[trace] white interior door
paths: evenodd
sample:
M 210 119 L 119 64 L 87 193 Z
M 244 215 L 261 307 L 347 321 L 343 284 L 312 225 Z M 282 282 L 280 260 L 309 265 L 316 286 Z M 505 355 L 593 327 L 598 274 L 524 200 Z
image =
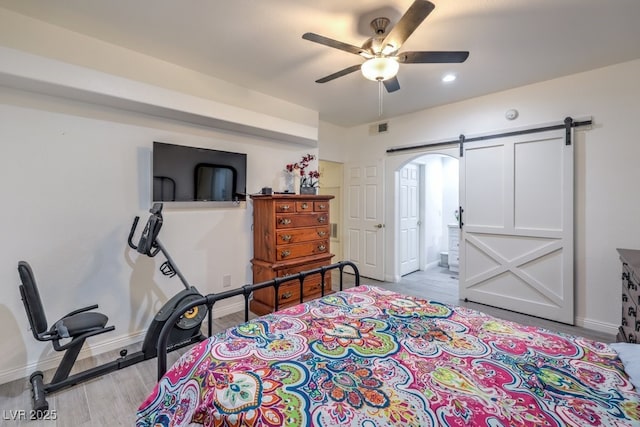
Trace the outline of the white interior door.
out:
M 463 223 L 460 250 L 460 297 L 473 301 L 570 324 L 574 324 L 573 247 L 573 145 L 565 145 L 564 130 L 470 143 L 464 146 L 463 155 L 460 159 L 460 202 L 463 209 Z
M 383 181 L 383 168 L 381 162 L 376 164 L 359 165 L 351 164 L 345 167 L 346 196 L 345 241 L 345 258 L 357 266 L 362 276 L 384 281 L 384 266 L 383 262 L 384 242 L 383 199 L 382 195 Z
M 401 169 L 399 173 L 399 204 L 400 228 L 399 232 L 400 250 L 400 274 L 405 275 L 418 270 L 419 266 L 420 245 L 419 220 L 419 166 L 415 164 L 408 164 Z

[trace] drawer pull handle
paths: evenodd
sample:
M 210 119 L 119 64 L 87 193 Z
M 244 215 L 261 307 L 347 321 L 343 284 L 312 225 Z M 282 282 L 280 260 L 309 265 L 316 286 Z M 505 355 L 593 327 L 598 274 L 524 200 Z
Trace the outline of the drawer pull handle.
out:
M 282 205 L 280 208 L 280 210 L 284 211 L 288 211 L 290 208 L 290 206 L 288 205 Z
M 321 216 L 319 217 L 318 218 L 318 222 L 323 223 L 327 221 L 327 218 L 325 216 Z
M 323 210 L 327 208 L 327 205 L 323 204 L 321 204 L 317 207 L 319 207 L 319 209 Z
M 305 201 L 305 203 L 302 203 L 301 207 L 303 208 L 301 209 L 308 209 L 308 205 Z
M 282 294 L 280 299 L 283 300 L 285 300 L 290 298 L 294 295 L 293 294 L 292 292 L 287 292 Z
M 288 257 L 291 253 L 289 250 L 283 250 L 281 253 L 281 257 L 284 258 Z
M 287 225 L 291 223 L 291 219 L 287 218 L 281 218 L 279 222 L 280 222 L 281 225 Z
M 326 235 L 326 231 L 321 230 L 317 232 L 318 236 L 320 237 L 324 237 Z
M 318 250 L 322 252 L 326 250 L 326 246 L 324 245 L 319 245 L 318 248 Z
M 286 242 L 290 241 L 292 237 L 291 235 L 287 234 L 285 235 L 281 235 L 281 239 Z

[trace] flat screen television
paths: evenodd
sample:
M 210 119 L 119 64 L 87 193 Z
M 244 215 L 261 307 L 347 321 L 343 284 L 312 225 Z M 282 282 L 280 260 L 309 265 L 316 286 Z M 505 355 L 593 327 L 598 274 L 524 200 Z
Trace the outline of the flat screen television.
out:
M 152 191 L 153 202 L 235 202 L 246 201 L 246 176 L 247 154 L 231 152 L 157 142 L 153 142 L 152 171 L 153 176 Z

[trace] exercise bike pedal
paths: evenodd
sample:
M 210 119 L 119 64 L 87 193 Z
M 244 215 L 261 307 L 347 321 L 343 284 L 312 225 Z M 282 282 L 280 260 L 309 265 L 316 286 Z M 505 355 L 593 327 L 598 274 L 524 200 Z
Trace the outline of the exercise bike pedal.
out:
M 45 397 L 45 391 L 43 378 L 43 374 L 40 370 L 30 374 L 29 381 L 31 383 L 33 404 L 33 408 L 36 418 L 40 418 L 49 410 L 49 405 Z

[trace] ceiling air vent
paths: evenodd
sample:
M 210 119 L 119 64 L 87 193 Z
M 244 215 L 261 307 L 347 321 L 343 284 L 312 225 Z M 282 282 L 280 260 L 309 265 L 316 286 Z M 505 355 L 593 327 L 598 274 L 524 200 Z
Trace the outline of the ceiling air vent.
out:
M 370 128 L 370 134 L 373 135 L 384 133 L 388 132 L 389 128 L 389 126 L 388 122 L 382 122 L 384 123 L 379 123 L 371 125 Z

